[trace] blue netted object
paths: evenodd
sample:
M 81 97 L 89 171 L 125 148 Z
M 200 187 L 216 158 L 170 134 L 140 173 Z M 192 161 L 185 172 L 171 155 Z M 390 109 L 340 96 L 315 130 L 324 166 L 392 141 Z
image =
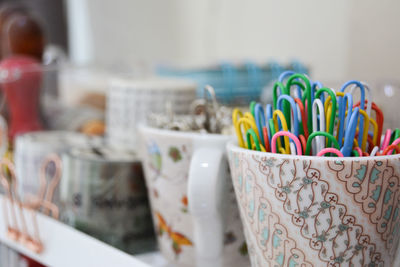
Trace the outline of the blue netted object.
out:
M 205 85 L 210 85 L 214 87 L 218 101 L 227 105 L 236 105 L 250 102 L 252 100 L 259 100 L 263 88 L 278 78 L 279 74 L 286 70 L 292 70 L 298 73 L 308 74 L 308 70 L 304 65 L 297 61 L 293 61 L 288 65 L 281 65 L 275 62 L 261 65 L 249 62 L 239 65 L 234 65 L 226 62 L 215 67 L 194 69 L 176 69 L 168 67 L 159 67 L 157 73 L 162 76 L 167 76 L 185 78 L 196 81 L 198 85 L 197 94 L 200 98 L 205 94 L 203 89 Z

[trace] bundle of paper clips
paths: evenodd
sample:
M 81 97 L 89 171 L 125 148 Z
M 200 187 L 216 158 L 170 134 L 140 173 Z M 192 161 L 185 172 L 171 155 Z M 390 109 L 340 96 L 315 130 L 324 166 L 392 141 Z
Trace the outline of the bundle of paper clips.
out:
M 6 194 L 3 199 L 3 212 L 6 225 L 7 237 L 23 245 L 27 248 L 34 252 L 39 253 L 43 251 L 44 247 L 39 234 L 39 226 L 37 220 L 37 212 L 40 211 L 47 215 L 51 215 L 53 218 L 58 219 L 59 213 L 59 209 L 53 202 L 53 198 L 54 192 L 59 183 L 61 176 L 61 160 L 56 154 L 50 154 L 44 161 L 40 170 L 39 180 L 40 188 L 37 195 L 29 195 L 22 201 L 17 191 L 17 178 L 15 172 L 14 164 L 10 160 L 3 158 L 0 162 L 0 183 L 5 190 Z M 51 177 L 48 177 L 47 173 L 52 173 Z
M 161 129 L 165 129 L 179 131 L 189 131 L 220 134 L 231 134 L 231 124 L 232 124 L 230 115 L 233 109 L 219 104 L 217 100 L 214 88 L 209 85 L 204 87 L 204 93 L 203 98 L 199 98 L 192 102 L 189 115 L 178 115 L 173 113 L 170 103 L 167 103 L 166 108 L 166 114 L 151 113 L 148 117 L 148 124 L 153 127 Z
M 257 151 L 286 154 L 299 155 L 352 157 L 388 155 L 395 153 L 400 153 L 400 131 L 397 127 L 394 131 L 388 129 L 382 137 L 384 116 L 381 110 L 372 100 L 371 90 L 366 83 L 353 80 L 346 82 L 338 91 L 325 87 L 318 81 L 313 82 L 307 76 L 288 71 L 281 74 L 278 80 L 273 87 L 273 104 L 267 104 L 264 109 L 262 105 L 253 101 L 250 105 L 250 112 L 243 113 L 237 108 L 233 110 L 232 117 L 238 141 L 239 146 Z M 360 90 L 359 101 L 355 104 L 354 97 L 356 90 Z

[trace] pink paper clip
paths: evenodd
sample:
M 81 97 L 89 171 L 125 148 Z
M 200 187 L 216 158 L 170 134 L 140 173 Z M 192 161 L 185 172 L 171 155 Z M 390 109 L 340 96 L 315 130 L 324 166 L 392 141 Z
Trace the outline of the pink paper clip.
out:
M 381 148 L 381 150 L 385 150 L 385 149 L 389 144 L 391 136 L 392 131 L 389 129 L 387 129 L 387 130 L 384 137 Z
M 317 153 L 316 157 L 317 156 L 322 156 L 328 153 L 333 153 L 337 155 L 339 157 L 343 157 L 343 155 L 338 149 L 334 148 L 325 148 L 321 150 Z

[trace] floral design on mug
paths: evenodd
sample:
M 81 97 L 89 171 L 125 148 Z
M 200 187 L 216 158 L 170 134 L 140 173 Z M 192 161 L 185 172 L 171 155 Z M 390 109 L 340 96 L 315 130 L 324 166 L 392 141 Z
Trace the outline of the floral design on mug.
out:
M 270 186 L 275 191 L 275 196 L 282 204 L 282 210 L 292 216 L 292 223 L 299 228 L 301 236 L 309 241 L 310 247 L 318 252 L 319 259 L 327 264 L 326 266 L 360 266 L 383 266 L 385 262 L 381 254 L 361 225 L 357 224 L 357 219 L 348 213 L 348 207 L 340 202 L 339 196 L 331 191 L 329 183 L 321 175 L 322 171 L 315 167 L 310 160 L 293 159 L 293 160 L 270 157 L 253 156 L 252 159 L 265 179 L 265 186 Z M 249 163 L 243 163 L 243 173 L 246 174 L 252 171 L 247 167 Z
M 182 210 L 181 208 L 182 212 L 187 213 L 188 213 L 188 199 L 186 195 L 184 195 L 181 200 L 181 202 L 183 205 Z
M 181 160 L 182 158 L 182 156 L 180 150 L 176 147 L 170 147 L 169 149 L 169 153 L 168 153 L 171 158 L 174 162 L 177 162 Z
M 238 198 L 240 199 L 239 203 L 242 214 L 246 214 L 244 224 L 249 226 L 254 235 L 257 237 L 257 246 L 262 251 L 262 255 L 271 267 L 276 266 L 303 266 L 301 267 L 314 266 L 310 262 L 306 260 L 304 252 L 298 248 L 296 242 L 293 238 L 289 237 L 287 228 L 281 222 L 280 216 L 272 211 L 271 205 L 264 194 L 261 185 L 257 183 L 255 174 L 251 169 L 246 166 L 246 161 L 241 161 L 243 169 L 240 173 L 237 180 L 234 181 Z M 261 259 L 256 259 L 258 267 L 263 265 Z M 255 251 L 251 246 L 250 251 Z
M 154 198 L 158 198 L 159 196 L 158 190 L 154 188 L 153 187 L 152 191 Z
M 388 160 L 383 161 L 374 160 L 376 161 L 353 161 L 349 164 L 344 164 L 343 161 L 333 161 L 327 163 L 327 168 L 335 174 L 334 178 L 344 183 L 348 192 L 363 212 L 368 215 L 370 223 L 374 224 L 377 232 L 381 234 L 382 239 L 386 242 L 386 248 L 391 250 L 391 254 L 395 253 L 395 249 L 397 245 L 394 237 L 399 235 L 400 227 L 400 218 L 399 214 L 400 202 L 400 192 L 399 188 L 400 184 L 399 178 L 396 174 L 394 167 L 389 164 Z
M 141 150 L 146 181 L 152 210 L 154 215 L 153 219 L 157 235 L 158 246 L 164 257 L 177 266 L 193 266 L 196 256 L 196 241 L 194 235 L 193 215 L 189 211 L 188 187 L 190 166 L 195 150 L 196 139 L 193 133 L 188 134 L 161 130 L 143 129 L 142 134 Z M 229 241 L 223 247 L 222 256 L 223 261 L 222 266 L 249 266 L 248 257 L 238 251 L 244 240 L 242 226 L 232 183 L 227 183 L 228 194 L 224 204 L 226 208 L 225 221 L 225 232 L 232 232 L 225 241 Z M 154 162 L 160 162 L 160 169 L 155 168 Z M 227 177 L 220 177 L 228 180 L 228 173 Z
M 182 246 L 192 246 L 193 244 L 191 240 L 190 240 L 182 234 L 178 232 L 173 231 L 169 225 L 168 225 L 163 217 L 159 212 L 155 212 L 155 213 L 157 220 L 157 226 L 158 234 L 162 236 L 165 232 L 171 240 L 172 242 L 172 247 L 174 251 L 176 256 L 180 256 L 179 255 L 182 251 Z
M 224 238 L 224 245 L 231 244 L 235 242 L 236 241 L 236 237 L 234 232 L 230 231 L 226 232 L 225 231 Z
M 179 146 L 173 146 L 163 147 L 161 143 L 155 139 L 148 139 L 145 143 L 147 150 L 146 159 L 146 163 L 147 167 L 151 170 L 151 179 L 154 181 L 160 178 L 170 180 L 174 182 L 179 183 L 183 180 L 187 180 L 187 174 L 183 176 L 182 175 L 178 176 L 173 174 L 168 171 L 172 169 L 179 173 L 179 167 L 186 167 L 190 162 L 190 155 L 191 151 L 188 150 L 186 145 L 182 145 L 182 149 L 179 149 Z M 177 165 L 175 167 L 171 168 L 170 162 Z
M 150 162 L 149 164 L 151 169 L 155 171 L 158 174 L 155 178 L 160 174 L 162 166 L 162 158 L 160 150 L 156 142 L 152 141 L 147 145 Z
M 239 248 L 239 253 L 244 256 L 248 255 L 249 254 L 248 251 L 247 243 L 245 242 L 243 242 L 241 246 Z

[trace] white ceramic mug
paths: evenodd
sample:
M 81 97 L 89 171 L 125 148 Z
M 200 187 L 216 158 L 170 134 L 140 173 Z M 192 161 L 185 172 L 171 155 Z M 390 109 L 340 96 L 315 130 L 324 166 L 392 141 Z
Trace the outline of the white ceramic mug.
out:
M 122 78 L 114 78 L 110 80 L 110 86 L 107 93 L 106 114 L 106 136 L 110 145 L 120 149 L 125 149 L 128 147 L 135 150 L 137 146 L 137 127 L 139 123 L 144 123 L 150 113 L 161 113 L 165 112 L 167 103 L 170 103 L 171 111 L 177 114 L 188 114 L 191 103 L 195 100 L 196 94 L 196 84 L 190 81 L 177 79 L 155 78 L 150 78 L 142 80 L 120 77 Z
M 298 156 L 260 152 L 241 148 L 232 142 L 227 147 L 232 177 L 246 236 L 252 266 L 311 266 L 320 267 L 365 266 L 396 267 L 400 265 L 395 259 L 400 235 L 400 155 L 372 157 L 346 157 L 346 158 Z
M 244 246 L 244 238 L 238 210 L 229 176 L 225 153 L 225 146 L 230 137 L 221 135 L 181 132 L 157 129 L 141 126 L 139 129 L 142 139 L 141 153 L 147 186 L 160 249 L 164 256 L 172 262 L 180 266 L 245 266 L 249 265 Z

